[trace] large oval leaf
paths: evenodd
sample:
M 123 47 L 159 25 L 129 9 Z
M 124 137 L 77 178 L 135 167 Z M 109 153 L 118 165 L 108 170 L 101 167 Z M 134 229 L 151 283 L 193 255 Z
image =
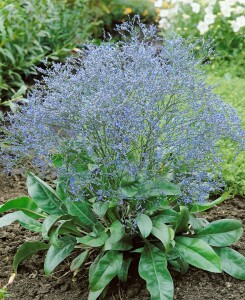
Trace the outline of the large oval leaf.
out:
M 214 201 L 202 204 L 198 204 L 196 203 L 192 206 L 191 211 L 191 213 L 202 212 L 207 210 L 217 205 L 226 200 L 230 197 L 230 191 L 226 192 L 222 195 L 222 196 L 215 200 Z
M 120 221 L 117 221 L 113 222 L 109 229 L 111 233 L 110 237 L 107 239 L 104 248 L 104 250 L 111 250 L 115 244 L 121 240 L 124 237 L 125 233 L 125 228 L 121 222 Z
M 76 226 L 72 221 L 68 220 L 61 220 L 58 224 L 58 226 L 53 226 L 49 232 L 49 236 L 50 238 L 49 240 L 50 244 L 56 247 L 61 247 L 59 236 L 64 235 L 80 236 L 81 234 Z
M 210 223 L 203 228 L 199 230 L 196 231 L 196 237 L 197 237 L 205 241 L 209 244 L 213 246 L 222 247 L 231 245 L 239 240 L 243 233 L 242 224 L 240 221 L 231 219 L 221 219 L 223 220 L 218 220 Z
M 176 225 L 177 221 L 178 221 L 179 215 L 177 212 L 172 209 L 166 209 L 164 210 L 159 214 L 154 217 L 154 219 L 159 219 L 164 223 L 170 223 Z
M 79 269 L 86 261 L 89 255 L 89 250 L 86 250 L 80 254 L 72 261 L 70 266 L 70 270 L 73 272 Z
M 129 267 L 131 263 L 132 259 L 131 257 L 128 257 L 123 260 L 122 266 L 118 274 L 118 276 L 119 280 L 123 282 L 127 282 L 128 274 Z
M 43 239 L 49 239 L 49 234 L 50 230 L 55 223 L 62 218 L 63 215 L 59 215 L 53 214 L 55 215 L 50 215 L 47 217 L 45 219 L 42 225 L 42 235 Z
M 185 274 L 187 272 L 189 268 L 189 265 L 182 257 L 178 257 L 180 258 L 170 261 L 168 261 L 172 268 L 173 269 L 176 271 L 182 273 L 180 274 Z
M 46 275 L 49 275 L 63 260 L 69 256 L 69 255 L 73 250 L 76 244 L 76 239 L 71 236 L 65 236 L 61 238 L 60 239 L 60 244 L 62 245 L 61 247 L 57 247 L 51 246 L 50 247 L 45 258 L 44 267 L 44 271 Z
M 98 299 L 98 298 L 101 294 L 102 296 L 106 294 L 108 287 L 107 285 L 106 287 L 101 289 L 97 291 L 89 291 L 88 300 L 94 300 Z
M 143 238 L 147 238 L 150 234 L 152 229 L 152 222 L 150 218 L 146 215 L 144 214 L 142 214 L 137 217 L 137 225 Z
M 103 218 L 106 213 L 109 207 L 109 203 L 107 202 L 97 202 L 93 204 L 93 211 L 101 218 L 102 216 Z
M 56 189 L 56 191 L 59 196 L 61 200 L 65 205 L 67 209 L 69 214 L 73 216 L 76 216 L 83 225 L 86 225 L 84 229 L 87 229 L 87 227 L 91 228 L 98 223 L 96 216 L 93 212 L 89 204 L 83 200 L 79 201 L 73 201 L 67 197 L 66 193 L 65 193 L 63 184 L 62 183 L 58 183 Z
M 230 275 L 237 279 L 244 280 L 245 280 L 245 258 L 243 255 L 236 251 L 230 248 L 226 247 L 224 248 L 215 248 L 215 252 L 219 255 L 221 262 L 223 270 Z
M 20 263 L 21 262 L 28 259 L 37 252 L 41 250 L 45 250 L 49 248 L 50 246 L 46 244 L 39 241 L 27 241 L 19 247 L 15 255 L 13 263 L 13 268 L 15 273 L 17 273 L 17 269 Z
M 42 180 L 30 172 L 27 177 L 27 184 L 28 192 L 29 194 L 36 203 L 40 209 L 41 208 L 44 211 L 50 214 L 62 214 L 67 213 L 67 211 L 64 205 L 61 200 L 53 189 L 47 184 Z
M 42 225 L 42 237 L 45 239 L 49 239 L 49 234 L 51 229 L 55 224 L 57 222 L 60 220 L 71 220 L 72 218 L 71 216 L 67 215 L 60 215 L 52 214 L 45 218 L 45 219 Z
M 172 196 L 179 196 L 181 193 L 181 191 L 178 185 L 162 178 L 158 179 L 157 179 L 151 182 L 150 181 L 146 182 L 146 185 L 147 187 L 150 191 L 150 195 L 153 196 L 167 195 Z
M 9 210 L 13 210 L 12 209 L 23 211 L 26 215 L 36 219 L 44 217 L 41 213 L 42 212 L 38 207 L 36 203 L 30 198 L 26 196 L 23 196 L 18 198 L 12 199 L 0 206 L 0 214 Z
M 165 248 L 167 253 L 170 250 L 171 242 L 174 238 L 174 231 L 170 226 L 163 223 L 160 218 L 154 219 L 153 217 L 153 224 L 152 231 L 151 233 L 161 241 Z
M 151 300 L 172 300 L 173 298 L 174 288 L 172 279 L 170 274 L 167 268 L 167 260 L 166 256 L 160 249 L 153 245 L 149 243 L 147 243 L 144 248 L 143 252 L 142 252 L 139 264 L 139 275 L 146 281 L 147 287 L 151 295 Z
M 180 206 L 180 210 L 178 219 L 176 224 L 176 228 L 175 229 L 176 233 L 182 232 L 186 232 L 188 229 L 188 223 L 190 218 L 190 214 L 188 208 L 184 206 Z
M 34 219 L 28 216 L 21 211 L 17 211 L 12 213 L 7 214 L 0 218 L 0 227 L 8 226 L 9 225 L 16 221 L 17 221 L 25 228 L 32 231 L 37 232 L 41 232 L 42 224 L 37 221 Z
M 91 291 L 97 291 L 103 289 L 119 272 L 121 268 L 122 264 L 123 257 L 122 253 L 113 250 L 109 250 L 105 255 L 99 259 L 95 266 L 93 271 L 90 275 L 90 287 Z
M 95 215 L 87 202 L 83 201 L 67 201 L 66 204 L 68 211 L 69 214 L 73 216 L 77 216 L 82 223 L 90 227 L 90 228 L 97 224 L 98 223 L 97 219 Z
M 98 233 L 98 236 L 90 235 L 89 234 L 83 237 L 79 237 L 77 238 L 77 242 L 91 247 L 99 247 L 103 246 L 106 240 L 108 239 L 109 235 L 109 234 L 103 231 L 103 232 Z
M 221 263 L 218 256 L 210 246 L 204 241 L 200 239 L 194 238 L 180 237 L 176 237 L 175 239 L 176 243 L 176 246 L 180 254 L 186 262 L 190 263 L 189 264 L 201 269 L 216 273 L 221 273 L 222 270 Z
M 196 233 L 196 231 L 202 229 L 204 227 L 208 224 L 210 223 L 205 219 L 203 218 L 198 218 L 194 217 L 191 213 L 190 216 L 189 223 Z

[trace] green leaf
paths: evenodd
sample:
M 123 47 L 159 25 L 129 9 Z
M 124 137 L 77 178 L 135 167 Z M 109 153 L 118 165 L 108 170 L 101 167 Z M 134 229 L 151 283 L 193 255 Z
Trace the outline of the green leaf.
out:
M 82 223 L 90 227 L 90 228 L 97 224 L 98 222 L 95 215 L 91 209 L 88 203 L 84 201 L 67 201 L 67 206 L 68 212 L 70 215 L 77 216 Z
M 137 248 L 131 251 L 131 253 L 142 253 L 144 249 L 143 247 L 139 247 L 141 248 Z
M 103 288 L 97 291 L 89 291 L 88 300 L 94 300 L 98 299 L 98 298 L 102 293 L 103 291 L 107 290 L 107 287 Z
M 107 249 L 107 247 L 104 247 L 103 250 L 112 250 L 123 251 L 127 251 L 131 249 L 132 248 L 131 241 L 128 236 L 125 236 L 125 237 L 113 244 L 108 247 L 109 248 L 111 249 Z
M 177 248 L 175 247 L 173 248 L 168 252 L 170 253 L 167 253 L 167 259 L 168 261 L 173 260 L 174 260 L 180 257 L 180 254 Z
M 44 267 L 44 271 L 46 275 L 50 275 L 53 270 L 66 258 L 68 257 L 73 250 L 76 244 L 76 241 L 74 237 L 70 236 L 65 236 L 61 238 L 60 237 L 60 242 L 62 246 L 63 247 L 54 247 L 52 244 L 50 247 L 45 258 Z
M 129 257 L 125 259 L 124 258 L 122 265 L 122 266 L 118 274 L 118 276 L 119 280 L 123 282 L 127 282 L 128 272 L 130 264 L 132 260 L 132 259 L 133 258 Z
M 151 295 L 151 300 L 173 300 L 174 289 L 173 282 L 170 274 L 167 268 L 167 259 L 165 254 L 158 248 L 152 244 L 147 243 L 144 248 L 143 252 L 142 252 L 139 264 L 139 275 L 146 281 L 147 287 Z
M 50 235 L 49 237 L 50 230 L 54 227 L 57 222 L 61 220 L 64 221 L 64 220 L 67 221 L 69 220 L 70 221 L 72 220 L 72 216 L 68 215 L 58 215 L 54 214 L 45 218 L 45 219 L 42 225 L 42 237 L 45 239 L 49 239 Z
M 207 225 L 208 224 L 210 223 L 205 219 L 203 218 L 198 218 L 194 217 L 191 213 L 190 216 L 189 223 L 195 231 L 201 229 Z
M 64 190 L 63 184 L 59 182 L 57 184 L 56 191 L 60 198 L 63 202 L 67 208 L 70 215 L 75 216 L 79 218 L 80 222 L 90 228 L 97 224 L 98 224 L 98 222 L 96 216 L 93 212 L 88 203 L 82 200 L 83 201 L 73 201 L 67 198 L 67 196 Z
M 218 220 L 210 223 L 203 228 L 196 231 L 196 237 L 197 237 L 203 240 L 212 246 L 222 247 L 231 245 L 231 244 L 235 243 L 239 240 L 242 235 L 243 231 L 242 224 L 240 221 L 231 219 L 221 219 L 223 220 Z
M 195 203 L 191 209 L 191 213 L 202 212 L 207 210 L 215 206 L 228 199 L 230 195 L 230 191 L 226 192 L 222 195 L 222 196 L 215 200 L 214 201 L 203 204 L 197 204 Z
M 24 95 L 27 89 L 27 86 L 26 85 L 22 85 L 12 97 L 12 99 L 15 99 L 20 97 L 20 96 Z
M 99 259 L 95 266 L 90 278 L 90 283 L 89 281 L 91 291 L 97 291 L 102 289 L 116 276 L 117 276 L 121 268 L 123 258 L 122 253 L 113 250 L 109 250 L 105 255 Z
M 16 221 L 17 221 L 25 228 L 32 231 L 37 232 L 41 232 L 41 230 L 42 224 L 37 221 L 26 215 L 21 211 L 15 211 L 17 212 L 10 213 L 0 218 L 0 227 L 8 226 L 9 225 Z
M 175 233 L 184 232 L 188 231 L 188 223 L 190 218 L 190 214 L 188 208 L 184 206 L 180 206 L 179 208 L 180 208 L 179 216 L 177 222 L 175 230 L 177 232 Z
M 59 230 L 61 234 L 66 233 L 70 233 L 72 235 L 77 236 L 81 236 L 81 232 L 80 232 L 79 228 L 73 219 L 72 220 L 68 219 L 67 220 L 63 220 L 59 222 L 62 223 L 59 225 L 57 229 L 59 229 Z
M 49 233 L 53 225 L 59 220 L 64 216 L 59 214 L 59 215 L 53 214 L 55 215 L 50 215 L 47 217 L 45 219 L 42 225 L 42 235 L 43 239 L 49 239 Z
M 154 218 L 152 219 L 153 223 L 152 234 L 160 240 L 164 246 L 167 252 L 170 250 L 171 246 L 171 242 L 174 238 L 175 233 L 174 232 L 174 231 L 170 226 L 165 224 L 158 218 Z
M 104 232 L 101 232 L 97 235 L 96 236 L 92 235 L 89 234 L 83 237 L 79 237 L 77 238 L 77 242 L 83 244 L 87 246 L 94 247 L 100 247 L 104 245 L 106 240 L 109 238 L 109 234 L 103 231 Z
M 93 211 L 100 217 L 104 217 L 104 216 L 106 213 L 109 207 L 109 203 L 107 202 L 97 202 L 93 204 Z
M 168 261 L 172 268 L 173 269 L 178 272 L 182 274 L 182 275 L 186 273 L 187 272 L 189 268 L 189 264 L 181 257 L 178 258 L 174 260 Z
M 125 233 L 125 228 L 120 221 L 116 221 L 114 222 L 113 222 L 109 229 L 111 233 L 110 237 L 109 237 L 105 243 L 104 250 L 111 250 L 115 244 L 121 240 L 124 237 Z
M 69 220 L 61 220 L 59 223 L 58 227 L 52 227 L 49 233 L 50 239 L 50 244 L 56 247 L 61 247 L 59 236 L 60 235 L 71 235 L 80 236 L 80 233 L 77 228 L 75 224 Z
M 27 241 L 19 247 L 15 255 L 13 263 L 13 268 L 15 273 L 17 273 L 17 270 L 20 263 L 21 262 L 28 259 L 37 252 L 41 250 L 45 250 L 49 248 L 50 246 L 46 244 L 39 241 Z
M 55 167 L 62 167 L 64 159 L 64 156 L 60 154 L 56 153 L 58 154 L 53 154 L 52 157 L 52 162 Z M 57 193 L 57 190 L 56 191 Z
M 124 181 L 124 179 L 121 183 L 120 191 L 124 197 L 125 198 L 131 198 L 137 195 L 140 188 L 140 182 L 139 180 L 129 181 Z
M 230 248 L 226 247 L 224 248 L 216 248 L 214 249 L 220 258 L 223 270 L 230 275 L 236 279 L 245 280 L 245 258 L 243 255 L 236 251 Z
M 89 268 L 89 282 L 90 282 L 96 269 L 96 267 L 100 259 L 103 257 L 104 253 L 105 252 L 99 252 L 101 253 L 97 255 L 97 256 L 92 263 Z
M 176 224 L 178 220 L 179 216 L 179 214 L 175 211 L 172 209 L 166 209 L 164 210 L 159 214 L 154 217 L 155 219 L 159 219 L 160 220 L 164 223 L 167 223 Z
M 150 218 L 146 215 L 144 214 L 142 214 L 137 217 L 137 225 L 143 238 L 147 238 L 150 234 L 152 229 L 152 222 Z
M 61 200 L 53 189 L 38 177 L 31 173 L 29 173 L 27 177 L 27 184 L 28 192 L 29 194 L 39 207 L 44 211 L 50 214 L 62 214 L 67 213 L 67 211 L 64 205 Z
M 169 181 L 162 178 L 151 181 L 149 181 L 145 183 L 144 182 L 145 188 L 145 189 L 150 191 L 149 197 L 150 196 L 160 196 L 164 194 L 164 195 L 173 196 L 179 196 L 181 193 L 179 186 Z
M 65 204 L 67 200 L 67 196 L 64 189 L 64 183 L 63 183 L 59 181 L 58 181 L 56 185 L 56 189 L 55 191 L 59 198 L 60 198 Z
M 86 261 L 89 255 L 89 250 L 85 250 L 85 251 L 81 253 L 72 261 L 70 266 L 70 270 L 73 272 L 79 269 Z
M 201 269 L 216 273 L 221 273 L 222 269 L 221 267 L 221 263 L 218 256 L 211 247 L 207 243 L 200 239 L 194 238 L 180 237 L 176 237 L 175 240 L 176 242 L 176 246 L 179 252 L 185 261 L 189 263 L 189 264 Z
M 17 209 L 25 213 L 26 215 L 31 217 L 32 218 L 36 219 L 44 217 L 41 213 L 41 211 L 36 204 L 31 198 L 24 196 L 18 198 L 12 199 L 0 206 L 0 213 L 6 212 L 6 211 L 14 209 Z

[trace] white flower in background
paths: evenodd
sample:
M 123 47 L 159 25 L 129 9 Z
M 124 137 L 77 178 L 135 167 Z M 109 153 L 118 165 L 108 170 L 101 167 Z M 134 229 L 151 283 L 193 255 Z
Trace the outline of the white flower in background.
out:
M 185 14 L 182 15 L 183 19 L 189 19 L 191 17 L 189 15 Z
M 230 0 L 228 1 L 230 5 L 231 6 L 232 6 L 236 4 L 237 2 L 237 0 Z
M 191 4 L 192 10 L 194 13 L 199 13 L 201 6 L 199 3 L 193 3 Z
M 168 16 L 169 14 L 169 10 L 167 9 L 161 9 L 160 12 L 160 17 L 163 18 Z
M 238 0 L 238 3 L 245 5 L 245 0 Z
M 209 25 L 213 24 L 215 20 L 216 17 L 217 16 L 211 13 L 207 13 L 209 14 L 206 14 L 204 18 L 204 22 Z
M 213 5 L 209 4 L 205 9 L 206 10 L 204 10 L 206 14 L 213 13 Z
M 166 29 L 170 29 L 171 27 L 171 25 L 168 19 L 164 18 L 162 18 L 161 20 L 160 18 L 159 24 L 159 28 L 162 28 L 166 30 Z
M 231 21 L 231 26 L 234 32 L 237 32 L 241 29 L 239 28 L 245 27 L 245 16 L 240 16 L 235 19 L 237 20 Z
M 173 13 L 173 14 L 177 14 L 178 13 L 180 9 L 180 5 L 179 4 L 175 4 L 173 8 L 171 9 Z
M 190 4 L 194 1 L 192 0 L 183 0 L 178 2 L 181 2 L 179 3 L 186 4 Z
M 221 12 L 224 17 L 230 17 L 231 15 L 232 7 L 231 9 L 230 2 L 226 1 L 220 1 L 219 3 Z
M 156 0 L 155 3 L 155 7 L 162 7 L 163 3 L 163 0 Z
M 241 6 L 237 5 L 239 6 L 236 6 L 234 10 L 235 14 L 245 14 L 245 8 Z
M 233 32 L 237 32 L 241 29 L 240 28 L 236 22 L 237 21 L 231 21 L 231 25 Z
M 197 27 L 197 28 L 199 31 L 201 35 L 202 35 L 207 32 L 209 28 L 208 24 L 203 21 L 200 21 Z

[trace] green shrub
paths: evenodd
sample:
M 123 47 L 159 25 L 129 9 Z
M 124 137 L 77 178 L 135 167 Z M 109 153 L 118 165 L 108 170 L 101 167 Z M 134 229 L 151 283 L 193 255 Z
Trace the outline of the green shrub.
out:
M 229 197 L 229 191 L 212 202 L 208 202 L 209 193 L 221 189 L 219 176 L 222 161 L 218 151 L 218 143 L 224 140 L 234 141 L 238 151 L 244 149 L 243 141 L 245 134 L 241 127 L 239 118 L 235 110 L 212 92 L 212 87 L 205 84 L 206 77 L 200 67 L 202 60 L 194 57 L 195 44 L 190 44 L 178 36 L 165 41 L 160 49 L 155 47 L 156 42 L 162 42 L 156 34 L 156 28 L 152 26 L 148 28 L 136 18 L 115 28 L 121 33 L 130 32 L 130 37 L 123 35 L 123 40 L 116 43 L 88 44 L 86 54 L 82 58 L 70 59 L 65 65 L 55 64 L 44 72 L 43 82 L 37 83 L 30 96 L 30 103 L 14 115 L 9 114 L 10 126 L 4 127 L 6 134 L 1 145 L 0 160 L 9 172 L 18 166 L 26 172 L 25 159 L 30 157 L 34 165 L 39 167 L 45 172 L 52 164 L 57 176 L 55 189 L 32 173 L 27 175 L 27 188 L 30 196 L 13 199 L 0 206 L 0 228 L 18 221 L 24 228 L 42 234 L 43 241 L 28 241 L 19 247 L 13 262 L 13 270 L 17 274 L 19 264 L 41 250 L 47 250 L 44 262 L 44 271 L 47 276 L 73 252 L 76 256 L 71 263 L 70 270 L 75 273 L 79 272 L 85 264 L 89 267 L 89 291 L 88 300 L 107 299 L 106 293 L 113 279 L 125 282 L 132 270 L 131 263 L 138 265 L 139 276 L 146 281 L 151 300 L 174 300 L 174 287 L 169 268 L 183 274 L 192 266 L 215 273 L 225 272 L 237 279 L 245 280 L 245 257 L 229 247 L 238 241 L 244 231 L 241 222 L 233 219 L 216 220 L 211 223 L 195 215 L 220 203 Z
M 86 25 L 87 19 L 86 13 L 87 9 L 87 0 L 81 0 L 59 1 L 53 0 L 0 0 L 0 103 L 7 100 L 17 98 L 25 92 L 26 88 L 24 81 L 31 74 L 36 74 L 35 66 L 46 57 L 55 60 L 63 58 L 73 47 L 83 41 L 87 36 L 88 25 Z

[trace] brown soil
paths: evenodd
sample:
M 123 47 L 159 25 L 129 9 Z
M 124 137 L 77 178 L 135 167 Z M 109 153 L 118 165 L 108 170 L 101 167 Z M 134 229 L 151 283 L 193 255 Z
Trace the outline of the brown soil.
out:
M 8 286 L 8 291 L 10 295 L 10 300 L 63 300 L 67 299 L 74 300 L 86 300 L 88 292 L 87 287 L 87 271 L 80 272 L 75 278 L 69 271 L 69 259 L 58 268 L 51 277 L 46 277 L 43 272 L 43 268 L 44 253 L 40 252 L 30 260 L 23 262 L 19 268 L 19 272 L 12 284 Z M 245 300 L 245 282 L 234 279 L 228 275 L 224 274 L 214 274 L 191 268 L 183 277 L 173 273 L 175 289 L 175 300 L 199 300 L 203 299 L 222 300 Z M 40 239 L 40 235 L 31 233 L 21 227 L 17 224 L 0 229 L 0 286 L 6 284 L 12 272 L 12 265 L 13 257 L 17 249 L 24 241 L 29 240 Z M 119 299 L 146 300 L 150 299 L 149 294 L 145 288 L 145 283 L 137 275 L 136 270 L 131 270 L 131 277 L 129 283 L 120 285 L 115 282 L 110 296 L 105 297 L 108 300 Z M 245 198 L 235 198 L 220 205 L 208 213 L 207 219 L 212 220 L 223 218 L 235 218 L 240 220 L 245 224 Z M 25 183 L 25 179 L 19 176 L 8 176 L 0 171 L 0 204 L 11 198 L 26 194 Z M 245 256 L 245 234 L 243 238 L 233 247 Z

